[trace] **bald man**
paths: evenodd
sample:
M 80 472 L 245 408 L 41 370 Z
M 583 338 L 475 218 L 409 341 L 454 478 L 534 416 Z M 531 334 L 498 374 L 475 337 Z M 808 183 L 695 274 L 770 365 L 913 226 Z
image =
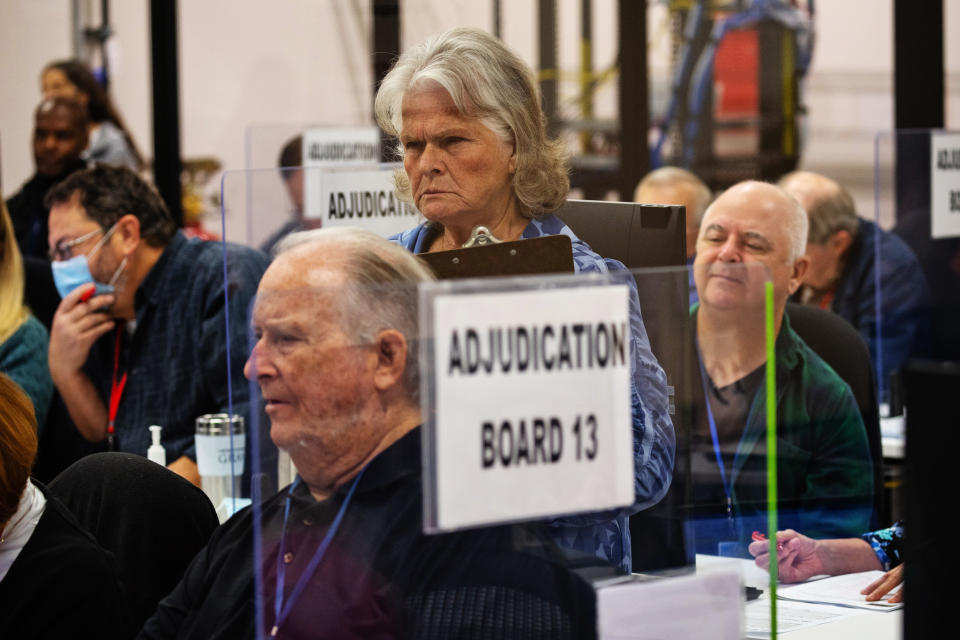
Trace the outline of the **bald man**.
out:
M 781 178 L 780 186 L 800 202 L 810 219 L 806 250 L 811 262 L 798 295 L 799 301 L 833 311 L 847 320 L 864 336 L 876 368 L 886 376 L 900 368 L 919 346 L 928 298 L 927 284 L 917 257 L 900 237 L 877 227 L 872 221 L 858 217 L 853 199 L 847 190 L 830 178 L 813 172 L 798 171 Z M 881 324 L 877 319 L 877 294 L 876 281 L 879 271 Z
M 42 101 L 35 111 L 32 144 L 36 172 L 7 202 L 13 223 L 18 244 L 24 257 L 48 258 L 48 236 L 47 217 L 50 209 L 44 204 L 44 198 L 51 187 L 76 171 L 86 166 L 80 156 L 87 145 L 87 120 L 84 109 L 78 102 L 64 98 L 56 98 Z
M 634 202 L 651 204 L 682 205 L 686 210 L 686 253 L 689 261 L 694 256 L 701 218 L 712 198 L 710 188 L 693 173 L 685 169 L 670 166 L 657 169 L 647 174 L 635 189 Z
M 774 185 L 750 181 L 735 185 L 719 197 L 705 212 L 696 246 L 695 279 L 701 302 L 693 311 L 700 362 L 692 366 L 699 371 L 706 401 L 694 407 L 692 446 L 697 551 L 745 555 L 752 531 L 766 529 L 765 435 L 766 431 L 764 283 L 768 276 L 773 283 L 776 378 L 779 528 L 795 528 L 815 537 L 853 537 L 868 529 L 873 494 L 872 465 L 865 428 L 848 385 L 792 331 L 785 309 L 787 298 L 798 289 L 810 265 L 804 253 L 808 221 L 799 203 Z

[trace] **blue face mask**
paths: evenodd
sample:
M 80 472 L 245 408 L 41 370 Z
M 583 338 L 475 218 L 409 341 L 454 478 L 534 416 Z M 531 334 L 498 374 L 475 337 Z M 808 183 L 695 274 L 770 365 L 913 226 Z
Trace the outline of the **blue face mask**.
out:
M 89 269 L 87 256 L 79 255 L 64 261 L 58 261 L 51 264 L 54 282 L 60 297 L 63 298 L 72 291 L 81 286 L 92 283 L 96 286 L 95 295 L 113 293 L 115 289 L 113 283 L 123 267 L 123 263 L 111 279 L 111 282 L 106 284 L 95 281 Z
M 95 295 L 114 293 L 114 284 L 125 266 L 126 260 L 125 257 L 107 284 L 96 281 L 89 270 L 88 255 L 79 255 L 63 261 L 55 261 L 51 263 L 54 282 L 61 299 L 79 287 L 90 284 L 95 284 Z M 115 224 L 89 255 L 94 255 L 114 230 Z

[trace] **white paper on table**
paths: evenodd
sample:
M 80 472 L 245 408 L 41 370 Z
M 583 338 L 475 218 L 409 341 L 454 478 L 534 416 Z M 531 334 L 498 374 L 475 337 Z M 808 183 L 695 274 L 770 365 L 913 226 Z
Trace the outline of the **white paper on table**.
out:
M 882 570 L 869 571 L 835 576 L 801 584 L 778 588 L 777 598 L 805 602 L 831 604 L 877 611 L 890 611 L 902 608 L 903 603 L 888 603 L 889 598 L 902 588 L 902 584 L 890 591 L 880 601 L 867 602 L 864 595 L 859 594 L 862 589 L 884 575 Z
M 853 616 L 864 615 L 862 611 L 830 605 L 801 602 L 778 601 L 777 608 L 778 635 L 812 627 Z M 747 604 L 745 608 L 745 629 L 746 637 L 768 639 L 770 635 L 770 600 L 765 597 Z
M 717 572 L 707 574 L 629 583 L 600 588 L 597 592 L 598 635 L 600 640 L 641 639 L 676 640 L 739 640 L 742 636 L 742 606 L 743 598 L 740 577 L 736 572 Z

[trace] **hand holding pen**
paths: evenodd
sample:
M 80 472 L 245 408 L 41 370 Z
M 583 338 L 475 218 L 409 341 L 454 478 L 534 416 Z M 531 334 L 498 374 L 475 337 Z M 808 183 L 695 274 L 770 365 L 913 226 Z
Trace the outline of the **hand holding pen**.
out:
M 766 542 L 767 540 L 766 536 L 762 532 L 754 531 L 752 535 L 752 540 L 758 542 Z M 784 549 L 782 543 L 778 542 L 777 545 L 777 549 L 778 553 Z
M 817 541 L 792 530 L 792 529 L 776 532 L 778 576 L 781 582 L 797 582 L 805 580 L 813 576 L 825 573 L 824 568 L 817 550 Z M 760 568 L 767 570 L 770 564 L 769 551 L 769 543 L 763 534 L 755 532 L 753 537 L 754 541 L 749 545 L 748 550 L 755 558 L 755 562 Z

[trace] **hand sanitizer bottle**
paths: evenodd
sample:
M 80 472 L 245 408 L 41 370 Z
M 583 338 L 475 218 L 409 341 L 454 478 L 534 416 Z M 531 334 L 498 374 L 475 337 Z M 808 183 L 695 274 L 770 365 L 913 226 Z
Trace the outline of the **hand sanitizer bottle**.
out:
M 166 466 L 166 455 L 164 447 L 161 444 L 161 437 L 162 427 L 157 425 L 153 425 L 149 427 L 152 438 L 152 443 L 148 450 L 147 455 L 148 459 L 163 466 Z

